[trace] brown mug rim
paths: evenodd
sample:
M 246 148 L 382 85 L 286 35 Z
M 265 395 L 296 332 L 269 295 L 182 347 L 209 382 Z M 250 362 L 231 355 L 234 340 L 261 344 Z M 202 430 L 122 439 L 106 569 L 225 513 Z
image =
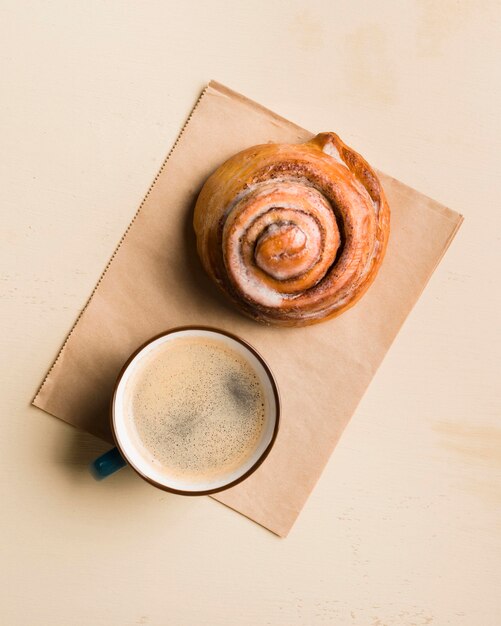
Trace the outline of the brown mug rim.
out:
M 216 327 L 201 325 L 186 325 L 176 327 L 160 333 L 152 337 L 139 346 L 126 360 L 117 377 L 114 387 L 110 405 L 110 426 L 115 445 L 127 463 L 139 476 L 152 485 L 162 490 L 179 495 L 196 496 L 209 495 L 223 491 L 235 486 L 243 481 L 256 471 L 268 456 L 276 440 L 279 428 L 281 409 L 280 396 L 277 383 L 270 367 L 260 353 L 244 339 L 228 331 Z M 177 332 L 188 331 L 186 330 L 208 331 L 224 335 L 238 342 L 250 351 L 259 361 L 265 370 L 271 384 L 275 400 L 276 407 L 274 429 L 269 443 L 263 452 L 252 466 L 243 474 L 229 483 L 217 488 L 206 490 L 181 490 L 159 483 L 139 470 L 131 461 L 121 446 L 115 431 L 115 402 L 119 384 L 132 361 L 141 351 L 151 343 L 161 338 Z

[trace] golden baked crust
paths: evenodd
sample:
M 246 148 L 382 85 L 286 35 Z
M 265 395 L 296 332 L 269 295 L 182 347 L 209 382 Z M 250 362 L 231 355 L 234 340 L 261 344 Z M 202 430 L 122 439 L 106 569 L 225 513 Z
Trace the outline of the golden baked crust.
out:
M 267 144 L 251 147 L 231 157 L 210 176 L 202 188 L 195 207 L 194 222 L 199 256 L 207 273 L 243 312 L 259 322 L 285 326 L 301 326 L 316 323 L 340 314 L 355 303 L 365 292 L 374 279 L 384 257 L 389 235 L 390 210 L 376 173 L 361 156 L 343 143 L 335 133 L 322 133 L 301 145 Z

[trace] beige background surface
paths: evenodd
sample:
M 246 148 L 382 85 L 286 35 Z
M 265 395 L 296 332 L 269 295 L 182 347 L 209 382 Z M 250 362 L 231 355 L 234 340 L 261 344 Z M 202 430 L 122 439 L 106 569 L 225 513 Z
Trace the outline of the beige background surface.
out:
M 383 626 L 440 625 L 497 626 L 501 619 L 501 470 L 499 284 L 500 211 L 495 186 L 499 171 L 501 87 L 499 81 L 501 10 L 500 2 L 422 2 L 321 2 L 181 3 L 159 2 L 3 2 L 0 42 L 3 63 L 1 227 L 2 343 L 2 436 L 0 440 L 0 622 L 11 625 L 266 625 L 325 624 Z M 86 465 L 105 445 L 28 406 L 32 396 L 158 168 L 200 90 L 209 78 L 216 78 L 312 130 L 335 129 L 376 166 L 464 214 L 466 222 L 384 362 L 290 536 L 283 541 L 208 498 L 185 499 L 156 492 L 127 470 L 98 485 L 88 475 Z

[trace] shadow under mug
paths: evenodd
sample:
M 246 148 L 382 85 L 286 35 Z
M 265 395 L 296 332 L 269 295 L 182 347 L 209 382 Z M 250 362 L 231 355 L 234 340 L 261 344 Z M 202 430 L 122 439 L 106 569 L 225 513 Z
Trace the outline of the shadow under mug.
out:
M 241 482 L 253 473 L 264 461 L 274 444 L 278 431 L 280 416 L 280 400 L 277 384 L 269 367 L 260 354 L 248 343 L 235 335 L 216 328 L 201 326 L 186 326 L 174 328 L 150 339 L 132 354 L 124 365 L 115 384 L 110 407 L 111 428 L 116 447 L 102 455 L 90 465 L 95 478 L 102 479 L 129 464 L 144 480 L 163 490 L 184 495 L 206 495 L 227 489 Z M 125 391 L 134 373 L 146 357 L 165 344 L 182 337 L 187 338 L 215 340 L 244 358 L 257 376 L 264 393 L 265 419 L 264 426 L 259 440 L 252 454 L 247 458 L 234 470 L 221 476 L 196 482 L 183 480 L 163 470 L 146 459 L 130 435 L 130 427 L 127 427 L 127 407 Z

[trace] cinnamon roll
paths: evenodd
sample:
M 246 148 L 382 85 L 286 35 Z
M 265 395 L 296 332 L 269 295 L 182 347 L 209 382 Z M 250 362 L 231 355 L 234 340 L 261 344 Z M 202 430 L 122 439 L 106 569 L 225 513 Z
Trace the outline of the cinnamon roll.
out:
M 206 272 L 245 314 L 260 322 L 285 326 L 300 326 L 316 323 L 340 314 L 361 298 L 374 279 L 384 257 L 389 235 L 390 210 L 377 175 L 367 162 L 333 133 L 323 133 L 300 145 L 268 144 L 251 147 L 231 157 L 207 179 L 196 202 L 194 221 L 198 252 Z

